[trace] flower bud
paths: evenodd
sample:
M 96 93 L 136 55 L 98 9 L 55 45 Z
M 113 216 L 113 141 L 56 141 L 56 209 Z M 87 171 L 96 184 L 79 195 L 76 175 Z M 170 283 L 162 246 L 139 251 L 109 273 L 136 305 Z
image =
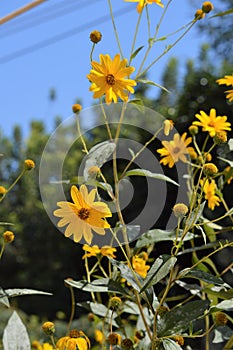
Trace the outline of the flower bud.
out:
M 190 134 L 193 136 L 197 134 L 198 134 L 198 127 L 194 125 L 191 125 L 188 129 Z
M 216 174 L 217 174 L 218 170 L 217 166 L 215 164 L 211 163 L 206 163 L 205 165 L 204 163 L 203 169 L 204 173 L 206 176 L 211 177 Z
M 174 205 L 173 210 L 174 215 L 178 218 L 182 218 L 186 215 L 188 211 L 188 207 L 183 203 L 176 203 L 178 204 Z
M 101 31 L 100 33 L 98 30 L 95 30 L 91 32 L 90 35 L 90 40 L 94 43 L 96 44 L 97 43 L 101 41 L 102 37 Z
M 0 186 L 0 198 L 7 192 L 6 188 L 4 186 Z
M 3 239 L 5 243 L 10 243 L 14 241 L 14 233 L 10 231 L 5 231 L 3 234 Z
M 35 162 L 34 161 L 30 159 L 26 159 L 24 162 L 25 171 L 26 170 L 30 170 L 34 168 L 35 168 Z
M 168 136 L 170 132 L 173 128 L 174 124 L 173 120 L 168 120 L 168 119 L 164 121 L 164 133 L 167 137 Z
M 224 131 L 220 132 L 217 132 L 214 137 L 214 142 L 217 144 L 222 144 L 227 142 L 227 133 Z
M 72 107 L 73 112 L 77 114 L 78 113 L 82 110 L 82 106 L 81 105 L 77 103 L 78 104 L 74 104 Z
M 212 3 L 213 2 L 207 1 L 205 1 L 202 5 L 202 10 L 204 13 L 208 13 L 214 9 L 214 7 Z
M 46 322 L 42 325 L 42 329 L 46 335 L 50 335 L 54 334 L 55 330 L 55 324 L 52 322 L 48 321 Z
M 202 9 L 198 9 L 195 14 L 195 20 L 199 20 L 204 18 L 205 16 L 205 14 Z
M 185 345 L 184 344 L 184 338 L 180 335 L 176 335 L 174 338 L 176 343 L 181 346 Z
M 115 310 L 119 307 L 122 302 L 121 298 L 120 298 L 116 296 L 114 298 L 113 296 L 110 300 L 110 308 L 115 309 Z

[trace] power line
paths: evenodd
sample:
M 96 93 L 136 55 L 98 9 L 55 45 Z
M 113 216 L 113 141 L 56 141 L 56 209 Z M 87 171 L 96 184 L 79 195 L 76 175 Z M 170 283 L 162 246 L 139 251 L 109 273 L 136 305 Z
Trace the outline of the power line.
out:
M 38 17 L 38 13 L 35 13 L 34 16 L 27 16 L 23 21 L 19 22 L 13 23 L 14 25 L 9 28 L 5 28 L 5 30 L 1 31 L 0 36 L 1 38 L 8 37 L 8 36 L 16 34 L 27 29 L 31 29 L 33 27 L 55 19 L 59 17 L 63 17 L 65 15 L 78 10 L 82 8 L 84 8 L 88 6 L 93 5 L 93 2 L 88 2 L 84 0 L 84 2 L 80 4 L 77 4 L 77 0 L 74 0 L 72 5 L 72 2 L 67 3 L 67 1 L 56 6 L 51 6 L 48 8 L 43 10 L 47 10 L 43 13 L 44 12 L 41 12 Z M 64 4 L 67 8 L 64 8 Z M 101 0 L 95 0 L 98 1 L 103 1 Z
M 54 44 L 67 38 L 75 35 L 97 25 L 101 24 L 110 20 L 110 18 L 109 14 L 102 16 L 97 19 L 84 24 L 74 28 L 70 30 L 54 36 L 48 39 L 39 42 L 35 44 L 20 50 L 18 50 L 10 54 L 4 56 L 0 58 L 0 63 L 6 63 L 11 61 L 19 57 L 21 57 L 31 53 Z M 127 7 L 127 10 L 123 8 L 115 12 L 114 17 L 119 17 L 125 14 L 134 10 L 132 7 Z
M 44 2 L 48 0 L 36 0 L 14 11 L 0 19 L 0 25 L 1 25 L 20 15 L 28 11 Z

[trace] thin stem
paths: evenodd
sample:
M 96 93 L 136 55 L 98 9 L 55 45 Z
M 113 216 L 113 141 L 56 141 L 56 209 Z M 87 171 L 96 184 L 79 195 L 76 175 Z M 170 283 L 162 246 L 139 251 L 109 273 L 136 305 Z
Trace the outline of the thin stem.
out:
M 75 310 L 75 297 L 73 287 L 69 285 L 69 287 L 68 285 L 70 291 L 71 297 L 71 311 L 69 321 L 67 327 L 67 334 L 70 330 L 71 324 L 74 318 Z
M 77 116 L 77 124 L 78 134 L 81 140 L 83 147 L 83 149 L 87 155 L 89 152 L 87 148 L 86 144 L 82 135 L 81 130 L 79 116 Z
M 143 146 L 132 158 L 126 166 L 121 175 L 120 178 L 121 180 L 125 175 L 126 171 L 128 170 L 131 165 L 135 160 L 147 147 L 152 141 L 154 141 L 157 136 L 162 129 L 163 131 L 163 128 L 160 128 Z
M 94 50 L 95 46 L 95 43 L 93 43 L 90 55 L 90 60 L 92 63 L 93 57 L 92 58 Z
M 113 139 L 110 127 L 109 128 L 109 124 L 108 122 L 106 113 L 103 105 L 102 100 L 100 102 L 101 109 L 103 114 L 106 127 L 108 134 L 110 140 L 113 141 Z
M 154 60 L 140 73 L 138 73 L 135 79 L 137 79 L 141 76 L 145 74 L 154 64 L 158 61 L 169 51 L 184 37 L 193 26 L 196 22 L 196 20 L 193 20 L 190 25 L 186 31 L 176 40 L 175 39 L 174 43 L 169 45 L 158 57 Z
M 8 192 L 10 192 L 10 191 L 16 184 L 24 174 L 26 171 L 26 169 L 24 168 L 19 175 L 15 180 L 6 191 L 2 197 L 0 198 L 0 202 L 2 201 Z
M 5 243 L 3 239 L 1 250 L 0 253 L 0 259 L 1 259 L 4 251 L 5 245 Z
M 140 23 L 142 16 L 143 11 L 141 11 L 141 13 L 139 15 L 138 20 L 137 22 L 135 31 L 132 44 L 129 63 L 129 66 L 132 60 L 132 57 L 134 50 L 135 45 L 138 32 L 140 24 Z
M 108 3 L 111 17 L 112 23 L 114 30 L 115 35 L 118 47 L 122 58 L 124 57 L 120 42 L 116 26 L 114 17 L 111 3 L 111 0 L 108 0 Z
M 52 344 L 55 350 L 56 349 L 57 349 L 56 345 L 53 334 L 51 335 L 50 336 L 50 337 Z

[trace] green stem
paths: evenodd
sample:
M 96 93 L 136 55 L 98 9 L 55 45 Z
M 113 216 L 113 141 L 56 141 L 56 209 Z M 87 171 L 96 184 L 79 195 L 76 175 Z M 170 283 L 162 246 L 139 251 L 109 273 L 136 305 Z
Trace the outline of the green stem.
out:
M 124 58 L 123 52 L 121 46 L 117 30 L 114 17 L 111 3 L 111 0 L 108 0 L 108 3 L 111 17 L 112 23 L 114 30 L 115 35 L 118 47 L 122 58 Z
M 11 185 L 6 191 L 2 197 L 0 198 L 0 202 L 2 201 L 8 192 L 10 192 L 10 191 L 16 184 L 24 174 L 27 170 L 24 168 L 19 175 Z
M 71 324 L 74 318 L 75 310 L 75 299 L 73 287 L 69 285 L 69 287 L 68 285 L 70 291 L 71 297 L 71 311 L 69 321 L 67 327 L 67 335 L 70 330 Z
M 0 253 L 0 259 L 1 259 L 4 251 L 5 245 L 4 239 L 3 241 Z

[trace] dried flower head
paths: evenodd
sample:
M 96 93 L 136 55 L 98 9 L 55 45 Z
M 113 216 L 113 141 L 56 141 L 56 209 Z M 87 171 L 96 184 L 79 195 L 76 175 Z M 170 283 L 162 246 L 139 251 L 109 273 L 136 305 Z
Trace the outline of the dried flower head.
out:
M 111 345 L 120 345 L 121 341 L 121 335 L 117 333 L 110 333 L 107 338 L 107 342 Z
M 176 335 L 174 338 L 176 343 L 181 346 L 185 345 L 184 344 L 184 338 L 180 335 Z
M 186 215 L 188 211 L 188 207 L 183 203 L 176 203 L 178 204 L 174 205 L 173 210 L 174 215 L 178 218 L 182 218 Z
M 96 30 L 95 30 L 91 32 L 90 35 L 90 40 L 95 44 L 96 44 L 101 41 L 102 37 L 102 33 L 100 31 Z
M 214 316 L 214 320 L 217 325 L 225 325 L 228 321 L 227 316 L 224 312 L 218 311 L 220 312 L 216 312 Z
M 133 350 L 133 343 L 131 339 L 127 338 L 123 339 L 125 340 L 122 340 L 121 344 L 122 350 Z

